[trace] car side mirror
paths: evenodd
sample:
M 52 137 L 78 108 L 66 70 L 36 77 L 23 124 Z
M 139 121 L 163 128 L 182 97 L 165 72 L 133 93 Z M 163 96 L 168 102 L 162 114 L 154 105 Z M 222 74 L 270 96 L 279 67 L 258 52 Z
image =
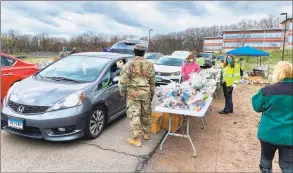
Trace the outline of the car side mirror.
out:
M 118 84 L 119 82 L 120 77 L 118 76 L 117 76 L 113 78 L 112 83 L 114 84 Z

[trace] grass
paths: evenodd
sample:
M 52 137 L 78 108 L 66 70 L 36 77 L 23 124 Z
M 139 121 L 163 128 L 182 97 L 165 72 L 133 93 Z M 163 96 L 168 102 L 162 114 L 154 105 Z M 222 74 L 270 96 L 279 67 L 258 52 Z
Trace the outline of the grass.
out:
M 37 57 L 39 58 L 33 57 L 29 57 L 21 59 L 26 62 L 37 64 L 38 64 L 42 61 L 50 60 L 54 60 L 54 58 L 42 57 L 43 58 Z
M 26 62 L 37 64 L 38 64 L 42 61 L 51 60 L 53 60 L 57 57 L 47 57 L 45 56 L 41 57 L 43 56 L 39 57 L 40 56 L 36 57 L 31 57 L 26 53 L 21 53 L 17 54 L 12 54 L 12 56 L 16 57 L 20 56 L 24 56 L 26 58 L 22 58 L 20 59 Z

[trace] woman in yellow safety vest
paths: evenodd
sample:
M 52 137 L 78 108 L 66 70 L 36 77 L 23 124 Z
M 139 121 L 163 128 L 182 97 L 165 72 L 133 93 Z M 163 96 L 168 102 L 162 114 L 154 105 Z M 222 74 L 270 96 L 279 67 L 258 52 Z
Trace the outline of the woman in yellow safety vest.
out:
M 237 83 L 240 81 L 240 68 L 239 64 L 236 64 L 235 59 L 232 55 L 227 55 L 225 59 L 221 76 L 221 82 L 223 89 L 225 100 L 225 106 L 223 110 L 218 113 L 222 114 L 226 114 L 233 113 L 233 107 L 232 96 L 233 88 L 235 88 Z

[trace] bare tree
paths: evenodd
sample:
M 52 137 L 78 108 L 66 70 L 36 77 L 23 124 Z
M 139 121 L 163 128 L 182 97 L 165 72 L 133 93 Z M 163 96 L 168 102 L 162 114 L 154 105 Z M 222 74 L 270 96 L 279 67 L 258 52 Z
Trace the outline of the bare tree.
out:
M 76 36 L 74 36 L 67 40 L 61 37 L 54 37 L 50 36 L 46 33 L 42 33 L 35 35 L 22 35 L 14 30 L 10 30 L 6 33 L 1 33 L 1 45 L 2 50 L 11 54 L 18 52 L 27 52 L 44 51 L 59 52 L 62 48 L 62 46 L 66 46 L 69 50 L 75 47 L 80 49 L 80 51 L 100 51 L 104 48 L 108 48 L 119 41 L 127 39 L 137 39 L 137 36 L 131 34 L 127 35 L 107 35 L 100 33 L 86 32 Z M 185 31 L 154 35 L 151 39 L 151 42 L 148 49 L 151 51 L 161 52 L 165 54 L 169 54 L 176 50 L 186 50 L 198 52 L 202 51 L 203 45 L 203 37 L 213 37 L 222 35 L 224 30 L 238 30 L 243 32 L 236 38 L 237 46 L 242 47 L 246 44 L 248 36 L 247 31 L 248 29 L 271 28 L 278 27 L 280 22 L 280 18 L 270 15 L 259 20 L 254 20 L 246 19 L 241 21 L 236 24 L 206 27 L 189 28 Z M 142 37 L 139 39 L 148 41 L 148 37 Z

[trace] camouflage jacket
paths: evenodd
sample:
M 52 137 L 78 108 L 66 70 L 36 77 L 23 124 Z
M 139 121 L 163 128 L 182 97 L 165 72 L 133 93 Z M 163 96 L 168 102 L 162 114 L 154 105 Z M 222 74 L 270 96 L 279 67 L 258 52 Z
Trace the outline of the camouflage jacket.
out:
M 123 69 L 120 76 L 119 87 L 120 94 L 127 97 L 127 99 L 132 100 L 147 100 L 153 97 L 154 96 L 155 88 L 155 73 L 153 64 L 147 61 L 142 57 L 136 57 L 124 65 Z

